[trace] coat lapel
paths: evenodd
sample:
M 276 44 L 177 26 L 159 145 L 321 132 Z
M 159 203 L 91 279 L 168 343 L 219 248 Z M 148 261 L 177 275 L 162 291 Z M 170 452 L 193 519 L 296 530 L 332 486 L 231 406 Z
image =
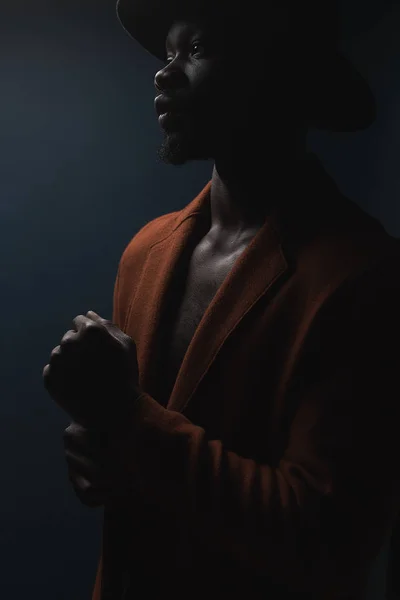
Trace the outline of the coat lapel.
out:
M 185 355 L 167 406 L 170 410 L 183 411 L 229 336 L 244 316 L 255 304 L 287 270 L 288 264 L 282 250 L 277 233 L 271 223 L 267 221 L 235 264 L 204 314 Z M 201 227 L 207 232 L 207 221 L 202 220 L 209 214 L 210 182 L 197 198 L 182 211 L 169 232 L 150 249 L 128 318 L 128 329 L 136 344 L 140 371 L 140 387 L 150 393 L 156 377 L 157 353 L 164 318 L 168 319 L 168 314 L 162 312 L 166 304 L 167 295 L 173 283 L 173 277 L 180 265 L 179 261 Z
M 281 277 L 287 270 L 287 263 L 275 233 L 269 225 L 265 224 L 244 252 L 237 260 L 207 309 L 190 343 L 179 372 L 167 407 L 172 410 L 183 411 L 193 396 L 198 386 L 209 369 L 219 352 L 223 351 L 223 346 L 225 342 L 238 325 L 241 320 L 256 303 Z

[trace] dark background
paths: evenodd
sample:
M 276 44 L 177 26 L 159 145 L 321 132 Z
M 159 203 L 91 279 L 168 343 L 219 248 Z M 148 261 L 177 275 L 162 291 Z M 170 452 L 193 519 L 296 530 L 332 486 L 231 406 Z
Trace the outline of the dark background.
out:
M 43 389 L 42 372 L 50 353 L 77 315 L 93 309 L 105 318 L 111 318 L 113 285 L 120 255 L 137 230 L 152 218 L 185 206 L 203 186 L 211 174 L 210 162 L 177 168 L 158 164 L 155 153 L 160 137 L 153 107 L 153 76 L 161 65 L 132 42 L 116 21 L 114 0 L 13 1 L 12 5 L 1 0 L 0 19 L 0 257 L 1 322 L 0 353 L 1 394 L 0 413 L 0 597 L 9 600 L 36 598 L 43 600 L 89 600 L 100 549 L 101 511 L 81 507 L 69 485 L 63 456 L 62 433 L 68 422 Z M 380 107 L 378 122 L 366 132 L 355 134 L 310 134 L 310 146 L 316 149 L 345 192 L 383 222 L 391 234 L 400 235 L 400 180 L 399 171 L 400 115 L 400 10 L 395 7 L 379 22 L 374 22 L 374 11 L 368 12 L 373 26 L 343 46 L 372 84 Z M 371 579 L 370 600 L 384 598 L 384 555 Z M 360 1 L 349 17 L 350 29 L 360 18 Z

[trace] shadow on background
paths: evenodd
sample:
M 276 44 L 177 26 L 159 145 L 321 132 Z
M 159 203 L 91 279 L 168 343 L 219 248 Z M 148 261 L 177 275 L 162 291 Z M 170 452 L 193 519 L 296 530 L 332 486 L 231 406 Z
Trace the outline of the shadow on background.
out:
M 211 163 L 174 168 L 157 164 L 155 153 L 160 137 L 153 107 L 153 78 L 160 65 L 127 37 L 116 20 L 114 0 L 40 2 L 13 0 L 12 6 L 1 10 L 0 37 L 1 94 L 0 99 L 0 244 L 1 334 L 0 347 L 2 397 L 0 406 L 2 429 L 0 438 L 1 476 L 0 596 L 8 600 L 22 600 L 29 596 L 46 600 L 89 600 L 99 555 L 101 511 L 81 507 L 68 482 L 61 435 L 69 420 L 53 404 L 42 386 L 42 370 L 50 354 L 76 315 L 92 309 L 106 318 L 111 318 L 113 285 L 120 256 L 128 242 L 142 225 L 156 216 L 185 206 L 210 177 Z M 381 108 L 378 122 L 366 132 L 349 135 L 311 134 L 310 141 L 345 192 L 382 221 L 392 235 L 400 235 L 399 195 L 400 93 L 400 12 L 396 9 L 369 33 L 360 37 L 347 49 L 362 72 L 368 76 Z M 371 580 L 371 600 L 383 598 L 385 568 L 378 568 Z

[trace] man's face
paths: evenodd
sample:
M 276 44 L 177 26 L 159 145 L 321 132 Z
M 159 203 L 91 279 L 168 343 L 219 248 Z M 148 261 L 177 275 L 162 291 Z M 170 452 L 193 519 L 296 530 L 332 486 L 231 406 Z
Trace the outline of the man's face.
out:
M 300 54 L 288 48 L 285 17 L 278 13 L 269 15 L 268 25 L 258 19 L 214 21 L 187 20 L 175 22 L 168 34 L 166 41 L 167 63 L 155 76 L 156 97 L 155 106 L 165 136 L 158 155 L 164 162 L 179 165 L 191 160 L 215 158 L 224 154 L 241 152 L 254 153 L 255 146 L 273 147 L 277 140 L 285 135 L 283 129 L 297 124 L 296 103 L 299 103 L 299 87 L 294 84 L 297 76 L 296 55 Z
M 167 36 L 166 45 L 167 63 L 155 76 L 155 84 L 157 95 L 155 102 L 156 111 L 159 116 L 159 122 L 164 134 L 164 140 L 158 155 L 165 163 L 182 164 L 189 160 L 211 158 L 214 130 L 213 125 L 219 120 L 221 100 L 224 94 L 221 78 L 222 64 L 221 47 L 210 28 L 199 22 L 179 21 L 172 26 Z
M 254 110 L 258 115 L 258 126 L 264 118 L 257 105 L 262 94 L 258 80 L 260 76 L 260 60 L 238 38 L 235 28 L 230 24 L 221 29 L 215 21 L 212 26 L 204 22 L 179 21 L 172 26 L 166 40 L 167 63 L 155 76 L 156 97 L 155 105 L 161 127 L 164 132 L 164 140 L 158 154 L 164 162 L 172 164 L 184 164 L 187 160 L 215 158 L 215 154 L 226 148 L 254 123 Z

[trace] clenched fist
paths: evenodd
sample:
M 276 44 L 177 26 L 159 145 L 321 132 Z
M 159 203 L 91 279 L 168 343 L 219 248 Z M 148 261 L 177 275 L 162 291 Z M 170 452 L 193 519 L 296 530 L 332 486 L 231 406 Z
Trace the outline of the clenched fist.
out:
M 85 427 L 106 430 L 117 420 L 123 419 L 127 409 L 141 393 L 138 387 L 138 369 L 135 344 L 132 339 L 111 322 L 102 318 L 90 310 L 85 316 L 80 315 L 73 319 L 73 329 L 67 331 L 61 340 L 60 345 L 56 346 L 51 353 L 49 364 L 44 367 L 43 376 L 45 388 L 60 407 L 70 415 L 73 420 Z

